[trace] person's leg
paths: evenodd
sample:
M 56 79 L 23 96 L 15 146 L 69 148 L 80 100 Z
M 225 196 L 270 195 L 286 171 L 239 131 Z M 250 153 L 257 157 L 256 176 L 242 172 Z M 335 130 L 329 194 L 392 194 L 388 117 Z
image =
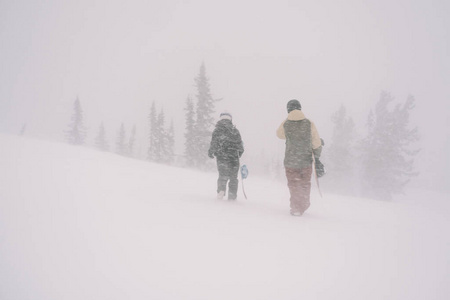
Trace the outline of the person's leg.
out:
M 229 186 L 228 199 L 230 200 L 234 200 L 237 198 L 238 182 L 239 162 L 240 161 L 231 161 L 229 164 L 229 177 L 230 181 L 229 182 Z
M 300 170 L 299 197 L 299 207 L 302 214 L 309 208 L 310 204 L 310 198 L 311 182 L 312 166 L 307 167 Z
M 285 169 L 286 173 L 286 176 L 290 193 L 290 208 L 291 214 L 300 213 L 302 213 L 301 206 L 301 180 L 300 169 L 295 169 L 287 168 Z
M 222 198 L 224 194 L 225 196 L 226 190 L 226 186 L 229 179 L 228 174 L 228 168 L 226 163 L 225 162 L 218 159 L 217 160 L 217 166 L 219 174 L 219 176 L 217 182 L 217 192 L 218 194 L 222 192 L 223 192 Z

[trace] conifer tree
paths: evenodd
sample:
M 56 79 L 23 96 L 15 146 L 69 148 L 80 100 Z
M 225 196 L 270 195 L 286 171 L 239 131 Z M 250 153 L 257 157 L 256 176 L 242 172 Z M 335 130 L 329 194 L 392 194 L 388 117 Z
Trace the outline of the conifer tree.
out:
M 85 141 L 86 134 L 86 130 L 83 124 L 83 113 L 80 101 L 78 97 L 77 97 L 74 103 L 74 111 L 69 125 L 69 129 L 65 132 L 68 143 L 75 145 L 83 145 Z
M 210 90 L 209 80 L 206 75 L 205 65 L 202 64 L 198 75 L 195 79 L 197 90 L 196 120 L 194 128 L 194 144 L 196 148 L 195 151 L 195 157 L 194 159 L 196 167 L 203 169 L 207 168 L 207 163 L 209 159 L 207 155 L 214 125 L 214 119 L 213 115 L 215 111 L 215 103 L 220 100 L 213 99 Z
M 166 135 L 167 143 L 167 150 L 166 163 L 171 164 L 174 162 L 175 154 L 175 137 L 173 120 L 172 120 L 169 128 Z
M 116 153 L 120 155 L 126 156 L 127 154 L 127 148 L 125 144 L 126 136 L 124 124 L 122 123 L 119 130 L 117 137 L 116 146 Z
M 156 133 L 155 137 L 156 137 L 155 143 L 156 147 L 156 157 L 155 161 L 159 163 L 164 163 L 165 161 L 166 156 L 167 152 L 167 146 L 166 133 L 164 129 L 165 118 L 164 111 L 161 109 L 160 113 L 158 115 L 156 125 Z
M 324 156 L 327 162 L 327 175 L 324 179 L 329 185 L 330 189 L 336 192 L 346 194 L 353 194 L 356 186 L 355 181 L 355 169 L 354 167 L 356 159 L 355 146 L 356 139 L 355 126 L 352 118 L 347 115 L 346 109 L 342 104 L 339 109 L 333 114 L 331 118 L 333 125 L 333 132 L 331 142 Z
M 98 134 L 96 138 L 95 139 L 95 145 L 99 150 L 104 151 L 109 151 L 109 147 L 108 143 L 106 139 L 106 134 L 103 122 L 100 125 Z
M 186 101 L 185 112 L 185 122 L 186 124 L 184 138 L 185 136 L 185 144 L 184 142 L 185 147 L 184 154 L 187 167 L 195 167 L 195 157 L 196 153 L 195 140 L 195 131 L 194 133 L 195 125 L 195 117 L 194 104 L 191 98 L 187 97 Z
M 375 111 L 369 115 L 368 124 L 368 136 L 363 140 L 362 167 L 363 191 L 366 195 L 379 199 L 390 200 L 394 194 L 401 193 L 411 177 L 417 174 L 413 170 L 414 157 L 419 151 L 412 148 L 414 142 L 418 141 L 418 132 L 417 128 L 410 128 L 410 122 L 409 118 L 410 112 L 414 107 L 414 98 L 410 96 L 403 105 L 397 104 L 393 110 L 389 110 L 389 104 L 394 100 L 389 93 L 383 92 L 375 107 Z
M 159 163 L 164 163 L 169 164 L 173 162 L 174 156 L 174 132 L 173 125 L 167 130 L 165 127 L 165 116 L 163 108 L 157 116 L 156 113 L 156 107 L 154 103 L 153 103 L 150 115 L 149 117 L 151 126 L 150 133 L 150 141 L 149 156 L 149 160 Z
M 165 127 L 165 115 L 162 109 L 158 116 L 157 127 L 158 131 L 157 136 L 158 162 L 168 164 L 172 163 L 174 159 L 174 133 L 173 122 L 172 120 L 171 125 L 167 130 Z
M 156 150 L 157 144 L 157 130 L 158 132 L 157 126 L 157 122 L 156 109 L 155 102 L 153 102 L 151 108 L 149 116 L 150 131 L 149 136 L 148 160 L 152 161 L 156 161 L 157 159 L 157 148 Z
M 131 132 L 129 140 L 127 147 L 128 148 L 127 150 L 128 156 L 133 157 L 134 157 L 134 147 L 136 136 L 136 125 L 134 125 Z

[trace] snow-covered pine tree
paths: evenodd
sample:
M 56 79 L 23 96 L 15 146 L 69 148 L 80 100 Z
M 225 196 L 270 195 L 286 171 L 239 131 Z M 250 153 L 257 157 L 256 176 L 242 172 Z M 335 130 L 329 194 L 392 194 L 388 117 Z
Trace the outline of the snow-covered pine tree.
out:
M 99 150 L 104 151 L 109 151 L 109 147 L 108 143 L 106 139 L 106 133 L 103 122 L 100 125 L 98 134 L 96 138 L 95 139 L 95 145 Z
M 75 145 L 83 145 L 85 141 L 86 134 L 86 130 L 83 124 L 83 113 L 80 101 L 78 97 L 77 97 L 74 103 L 74 111 L 69 125 L 69 129 L 65 132 L 68 143 Z
M 119 130 L 117 137 L 116 144 L 116 153 L 120 155 L 126 156 L 127 154 L 127 147 L 125 143 L 126 137 L 125 128 L 123 123 L 122 123 Z
M 326 162 L 327 176 L 322 180 L 327 184 L 329 189 L 338 193 L 347 194 L 353 194 L 357 185 L 355 182 L 355 169 L 354 167 L 356 159 L 355 147 L 356 139 L 355 126 L 352 118 L 348 116 L 344 105 L 341 105 L 339 109 L 332 115 L 331 120 L 333 124 L 333 132 L 331 142 L 324 152 L 324 157 Z
M 212 132 L 214 128 L 214 119 L 213 115 L 215 111 L 215 102 L 220 101 L 213 98 L 211 94 L 209 80 L 206 75 L 205 66 L 203 62 L 198 75 L 195 79 L 197 90 L 196 123 L 195 121 L 194 131 L 195 135 L 194 142 L 195 148 L 196 146 L 194 159 L 195 163 L 195 166 L 201 169 L 206 169 L 209 159 L 207 155 L 211 139 Z
M 155 140 L 156 148 L 156 162 L 161 163 L 166 163 L 166 156 L 168 151 L 167 148 L 167 143 L 168 145 L 166 132 L 164 128 L 165 120 L 165 115 L 163 110 L 162 108 L 159 114 L 158 114 L 156 126 L 156 142 Z
M 185 113 L 185 122 L 186 124 L 184 138 L 185 136 L 185 144 L 184 142 L 185 147 L 184 154 L 187 167 L 195 167 L 195 157 L 196 153 L 195 140 L 195 117 L 194 104 L 191 98 L 188 96 L 186 100 Z
M 173 127 L 167 131 L 165 128 L 165 116 L 163 108 L 157 116 L 156 113 L 156 107 L 153 102 L 149 118 L 151 127 L 150 130 L 150 145 L 148 153 L 149 153 L 149 160 L 159 163 L 164 163 L 168 164 L 172 162 L 174 157 L 174 136 Z
M 136 136 L 136 125 L 134 125 L 131 132 L 129 140 L 127 147 L 128 148 L 127 150 L 128 156 L 133 157 L 134 157 L 134 147 Z
M 148 160 L 152 161 L 156 161 L 157 159 L 157 130 L 158 132 L 157 125 L 157 119 L 155 102 L 153 102 L 150 110 L 149 119 L 150 128 L 149 139 Z
M 165 127 L 165 115 L 163 109 L 158 116 L 157 126 L 158 130 L 158 142 L 159 146 L 156 148 L 159 149 L 159 155 L 158 153 L 159 158 L 158 162 L 162 163 L 169 164 L 173 163 L 174 157 L 174 131 L 173 122 L 171 122 L 171 126 L 167 129 Z
M 171 123 L 169 128 L 166 133 L 167 144 L 166 163 L 171 164 L 174 162 L 175 154 L 175 137 L 173 120 L 171 120 Z
M 410 128 L 410 122 L 409 118 L 410 112 L 414 107 L 414 98 L 410 96 L 403 105 L 397 104 L 393 110 L 389 111 L 389 105 L 393 100 L 390 94 L 383 91 L 376 105 L 374 113 L 370 113 L 368 121 L 368 136 L 363 140 L 362 151 L 362 167 L 363 193 L 368 196 L 378 199 L 391 200 L 393 195 L 401 192 L 412 176 L 416 175 L 413 170 L 414 157 L 419 151 L 412 149 L 412 144 L 418 140 L 418 132 L 417 128 Z

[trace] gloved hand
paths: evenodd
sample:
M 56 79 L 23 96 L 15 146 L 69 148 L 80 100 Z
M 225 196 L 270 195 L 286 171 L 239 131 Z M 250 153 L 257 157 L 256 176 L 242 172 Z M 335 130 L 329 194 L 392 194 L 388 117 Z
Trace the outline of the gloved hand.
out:
M 325 168 L 324 166 L 318 158 L 316 158 L 315 161 L 315 166 L 316 174 L 318 178 L 322 177 L 326 173 Z

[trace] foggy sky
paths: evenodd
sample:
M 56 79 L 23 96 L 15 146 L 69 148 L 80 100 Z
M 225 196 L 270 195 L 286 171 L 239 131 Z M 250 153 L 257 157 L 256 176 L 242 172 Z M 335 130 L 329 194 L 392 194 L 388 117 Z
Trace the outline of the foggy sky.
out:
M 38 1 L 0 0 L 0 131 L 17 134 L 23 124 L 27 124 L 27 135 L 60 140 L 71 116 L 73 103 L 76 97 L 80 98 L 88 128 L 88 143 L 92 144 L 100 123 L 104 121 L 110 144 L 114 141 L 121 122 L 130 130 L 135 123 L 142 142 L 149 131 L 147 117 L 152 101 L 166 112 L 166 120 L 174 119 L 178 152 L 182 152 L 184 121 L 183 107 L 187 95 L 195 96 L 194 78 L 198 73 L 201 63 L 205 63 L 213 97 L 224 99 L 217 104 L 217 116 L 223 109 L 231 112 L 246 144 L 247 156 L 265 149 L 278 155 L 282 155 L 283 143 L 276 139 L 274 131 L 286 116 L 285 104 L 289 99 L 299 99 L 306 115 L 314 121 L 322 137 L 329 141 L 332 131 L 330 116 L 343 103 L 358 126 L 359 133 L 363 135 L 367 115 L 384 89 L 402 103 L 411 94 L 417 101 L 412 122 L 420 128 L 422 151 L 418 158 L 418 167 L 424 172 L 423 181 L 439 181 L 439 186 L 448 188 L 450 184 L 444 172 L 450 168 L 449 152 L 450 44 L 450 5 L 448 1 L 141 1 Z M 140 144 L 142 152 L 149 145 Z

